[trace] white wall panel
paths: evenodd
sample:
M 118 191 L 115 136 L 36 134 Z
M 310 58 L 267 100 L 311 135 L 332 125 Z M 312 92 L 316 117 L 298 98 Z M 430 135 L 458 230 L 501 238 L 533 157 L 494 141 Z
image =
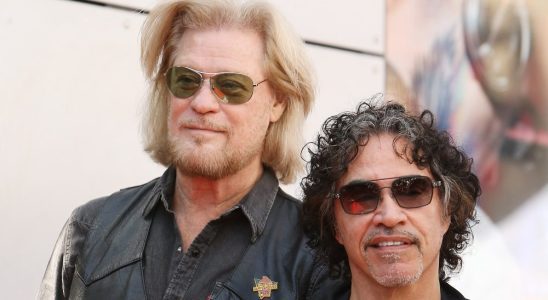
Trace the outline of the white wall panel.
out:
M 385 0 L 351 0 L 329 1 L 305 0 L 270 0 L 294 26 L 299 35 L 306 40 L 380 54 L 384 53 Z M 158 0 L 102 0 L 103 2 L 130 7 L 138 7 L 142 9 L 151 9 Z
M 139 116 L 145 88 L 140 70 L 138 34 L 144 17 L 137 14 L 68 1 L 50 0 L 3 0 L 0 12 L 0 125 L 0 204 L 2 212 L 0 231 L 3 242 L 0 260 L 0 282 L 3 299 L 32 299 L 37 289 L 57 235 L 72 209 L 88 200 L 114 192 L 122 187 L 142 183 L 160 174 L 161 169 L 149 160 L 142 150 L 139 133 Z
M 97 2 L 101 2 L 107 4 L 116 5 L 129 8 L 134 8 L 140 10 L 150 10 L 155 4 L 159 2 L 158 0 L 96 0 Z
M 384 34 L 385 0 L 350 0 L 328 1 L 306 0 L 271 0 L 295 27 L 297 31 L 304 39 L 344 47 L 356 49 L 380 54 L 384 52 Z
M 143 183 L 162 174 L 163 167 L 154 164 L 143 151 L 139 131 L 141 110 L 146 89 L 139 62 L 139 32 L 144 16 L 135 13 L 70 1 L 56 0 L 3 0 L 0 15 L 0 191 L 0 207 L 4 213 L 0 221 L 0 236 L 4 242 L 0 259 L 0 287 L 4 299 L 32 299 L 36 293 L 56 238 L 64 222 L 75 207 L 91 199 L 109 194 L 121 188 Z M 383 87 L 384 67 L 382 58 L 308 45 L 308 51 L 315 66 L 319 85 L 317 103 L 305 128 L 305 135 L 310 141 L 326 117 L 336 112 L 354 108 L 358 101 L 380 91 Z M 298 188 L 294 185 L 286 188 L 295 195 Z M 144 0 L 136 2 L 147 5 Z

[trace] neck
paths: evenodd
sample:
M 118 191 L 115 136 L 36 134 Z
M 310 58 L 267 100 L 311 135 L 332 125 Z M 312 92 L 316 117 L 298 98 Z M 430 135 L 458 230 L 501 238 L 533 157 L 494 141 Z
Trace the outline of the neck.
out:
M 350 300 L 371 299 L 381 299 L 390 300 L 394 299 L 409 300 L 436 299 L 441 299 L 441 293 L 438 279 L 434 282 L 432 282 L 427 286 L 425 288 L 412 285 L 401 287 L 396 287 L 390 288 L 377 286 L 373 288 L 366 287 L 362 285 L 356 286 L 353 280 L 352 284 Z
M 441 299 L 441 294 L 438 269 L 438 264 L 436 263 L 424 271 L 419 279 L 413 283 L 404 286 L 388 287 L 381 285 L 374 279 L 359 272 L 352 272 L 351 295 L 349 300 L 370 299 L 403 299 L 407 300 L 432 299 Z
M 251 189 L 259 179 L 263 171 L 261 162 L 247 166 L 234 174 L 218 179 L 213 179 L 204 177 L 188 176 L 177 170 L 175 187 L 174 208 L 175 212 L 182 211 L 188 211 L 194 208 L 198 209 L 202 212 L 208 212 L 217 217 L 238 203 Z
M 260 161 L 255 164 L 251 164 L 238 172 L 220 179 L 214 179 L 202 177 L 188 176 L 184 175 L 179 169 L 177 172 L 173 203 L 173 207 L 175 218 L 181 237 L 183 250 L 186 252 L 195 238 L 209 222 L 218 218 L 236 204 L 248 193 L 259 178 L 263 171 L 262 165 Z

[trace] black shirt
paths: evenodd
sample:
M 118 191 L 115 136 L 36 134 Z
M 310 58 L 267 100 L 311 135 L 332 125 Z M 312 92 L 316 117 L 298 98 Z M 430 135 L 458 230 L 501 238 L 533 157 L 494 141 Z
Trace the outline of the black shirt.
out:
M 150 299 L 207 299 L 216 282 L 226 280 L 240 260 L 248 247 L 262 232 L 278 190 L 278 182 L 272 171 L 266 169 L 261 178 L 248 194 L 234 207 L 219 218 L 208 223 L 202 231 L 195 239 L 184 254 L 182 250 L 182 244 L 172 209 L 173 194 L 176 174 L 175 169 L 171 168 L 160 178 L 161 190 L 162 194 L 146 213 L 151 215 L 153 219 L 144 254 L 144 274 L 146 293 Z

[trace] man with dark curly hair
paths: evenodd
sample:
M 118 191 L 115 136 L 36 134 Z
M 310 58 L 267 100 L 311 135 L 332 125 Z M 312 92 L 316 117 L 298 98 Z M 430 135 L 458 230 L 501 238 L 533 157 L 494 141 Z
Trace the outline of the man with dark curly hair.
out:
M 411 115 L 401 104 L 361 102 L 356 112 L 347 112 L 328 118 L 315 141 L 304 149 L 310 154 L 309 173 L 301 183 L 304 193 L 305 228 L 311 239 L 311 243 L 328 262 L 333 276 L 339 276 L 351 280 L 350 299 L 466 299 L 447 283 L 450 274 L 458 271 L 462 264 L 460 254 L 472 239 L 471 226 L 477 222 L 475 214 L 476 201 L 481 191 L 478 179 L 471 171 L 472 159 L 456 146 L 448 133 L 435 128 L 433 114 L 427 110 L 418 115 Z

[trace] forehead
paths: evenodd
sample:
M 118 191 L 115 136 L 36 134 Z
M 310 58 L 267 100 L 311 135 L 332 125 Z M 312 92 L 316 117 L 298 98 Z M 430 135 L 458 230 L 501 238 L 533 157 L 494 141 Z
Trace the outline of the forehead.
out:
M 339 182 L 339 187 L 355 180 L 371 180 L 375 179 L 396 177 L 410 175 L 422 175 L 431 177 L 430 171 L 425 168 L 419 168 L 416 164 L 408 162 L 408 155 L 400 155 L 397 153 L 402 153 L 408 144 L 407 140 L 402 138 L 395 141 L 395 136 L 391 134 L 372 135 L 365 146 L 360 147 L 358 155 L 349 165 L 346 173 Z
M 238 72 L 250 75 L 261 75 L 264 59 L 264 47 L 262 38 L 256 31 L 251 29 L 232 26 L 232 27 L 197 29 L 186 29 L 177 45 L 174 57 L 174 65 L 187 66 L 201 71 L 210 72 L 218 72 L 229 71 Z

